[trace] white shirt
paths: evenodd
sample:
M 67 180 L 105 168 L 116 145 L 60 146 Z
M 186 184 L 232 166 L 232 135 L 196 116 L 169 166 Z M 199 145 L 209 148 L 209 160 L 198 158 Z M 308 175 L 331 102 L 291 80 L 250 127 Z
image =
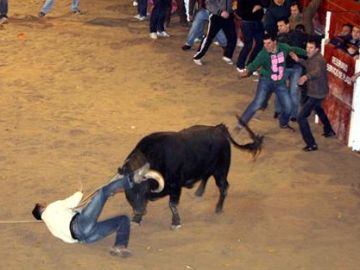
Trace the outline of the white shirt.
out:
M 52 203 L 47 206 L 41 215 L 42 219 L 51 233 L 51 234 L 67 243 L 75 243 L 79 241 L 75 239 L 71 236 L 70 227 L 70 223 L 73 216 L 77 213 L 72 209 L 78 206 L 83 196 L 82 192 L 78 191 L 71 196 L 63 200 L 59 200 Z

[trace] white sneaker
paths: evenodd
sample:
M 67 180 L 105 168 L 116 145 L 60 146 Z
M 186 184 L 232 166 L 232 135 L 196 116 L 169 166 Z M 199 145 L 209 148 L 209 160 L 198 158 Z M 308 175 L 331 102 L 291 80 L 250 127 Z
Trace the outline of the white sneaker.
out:
M 138 2 L 137 1 L 133 1 L 133 6 L 138 6 Z
M 158 32 L 156 33 L 158 37 L 170 37 L 170 36 L 167 32 L 163 31 L 162 32 Z
M 214 41 L 213 44 L 217 46 L 220 46 L 220 43 L 218 41 Z
M 200 43 L 201 41 L 201 39 L 199 38 L 195 38 L 194 41 L 194 43 Z
M 246 71 L 246 69 L 241 69 L 237 67 L 236 70 L 240 73 L 242 73 Z
M 252 75 L 256 76 L 260 76 L 259 75 L 258 71 L 254 71 L 252 74 Z
M 134 16 L 134 18 L 140 21 L 143 21 L 147 18 L 144 16 L 140 16 L 142 15 L 138 14 Z
M 204 65 L 203 64 L 202 60 L 200 59 L 193 59 L 194 63 L 200 66 Z
M 8 18 L 6 17 L 2 17 L 0 20 L 0 25 L 3 24 L 7 24 L 8 22 Z
M 223 56 L 222 59 L 223 60 L 228 64 L 231 65 L 233 64 L 233 62 L 230 58 Z
M 151 32 L 150 34 L 150 38 L 155 40 L 155 39 L 159 38 L 158 37 L 156 32 Z

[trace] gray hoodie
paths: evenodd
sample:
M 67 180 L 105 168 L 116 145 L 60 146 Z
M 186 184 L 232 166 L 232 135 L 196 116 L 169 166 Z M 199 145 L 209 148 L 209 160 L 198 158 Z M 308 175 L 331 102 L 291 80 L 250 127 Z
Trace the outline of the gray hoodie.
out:
M 206 6 L 209 11 L 213 14 L 218 15 L 220 16 L 222 11 L 226 11 L 230 13 L 232 13 L 232 1 L 230 0 L 206 0 Z

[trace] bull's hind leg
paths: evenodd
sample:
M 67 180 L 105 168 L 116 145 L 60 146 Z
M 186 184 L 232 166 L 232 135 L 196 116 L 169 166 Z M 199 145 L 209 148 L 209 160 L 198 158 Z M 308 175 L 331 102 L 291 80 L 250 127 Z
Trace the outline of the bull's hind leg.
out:
M 203 178 L 200 183 L 200 184 L 195 193 L 195 196 L 198 197 L 202 197 L 204 193 L 208 179 L 210 177 L 205 177 L 207 178 Z
M 223 204 L 225 199 L 227 195 L 227 191 L 229 186 L 228 182 L 225 176 L 223 175 L 214 175 L 216 181 L 216 185 L 218 186 L 220 194 L 219 199 L 216 206 L 216 213 L 220 213 L 223 212 Z

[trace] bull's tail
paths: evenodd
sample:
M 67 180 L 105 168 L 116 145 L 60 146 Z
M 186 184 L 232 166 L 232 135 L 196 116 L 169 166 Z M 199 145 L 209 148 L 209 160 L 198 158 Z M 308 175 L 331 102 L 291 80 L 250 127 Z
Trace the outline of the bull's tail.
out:
M 226 136 L 229 140 L 236 148 L 250 152 L 253 156 L 254 160 L 259 155 L 262 149 L 262 144 L 264 136 L 260 136 L 255 134 L 250 128 L 247 124 L 243 123 L 242 124 L 246 130 L 249 134 L 250 138 L 254 141 L 251 143 L 243 144 L 239 144 L 231 135 L 228 129 L 225 125 L 222 125 Z

